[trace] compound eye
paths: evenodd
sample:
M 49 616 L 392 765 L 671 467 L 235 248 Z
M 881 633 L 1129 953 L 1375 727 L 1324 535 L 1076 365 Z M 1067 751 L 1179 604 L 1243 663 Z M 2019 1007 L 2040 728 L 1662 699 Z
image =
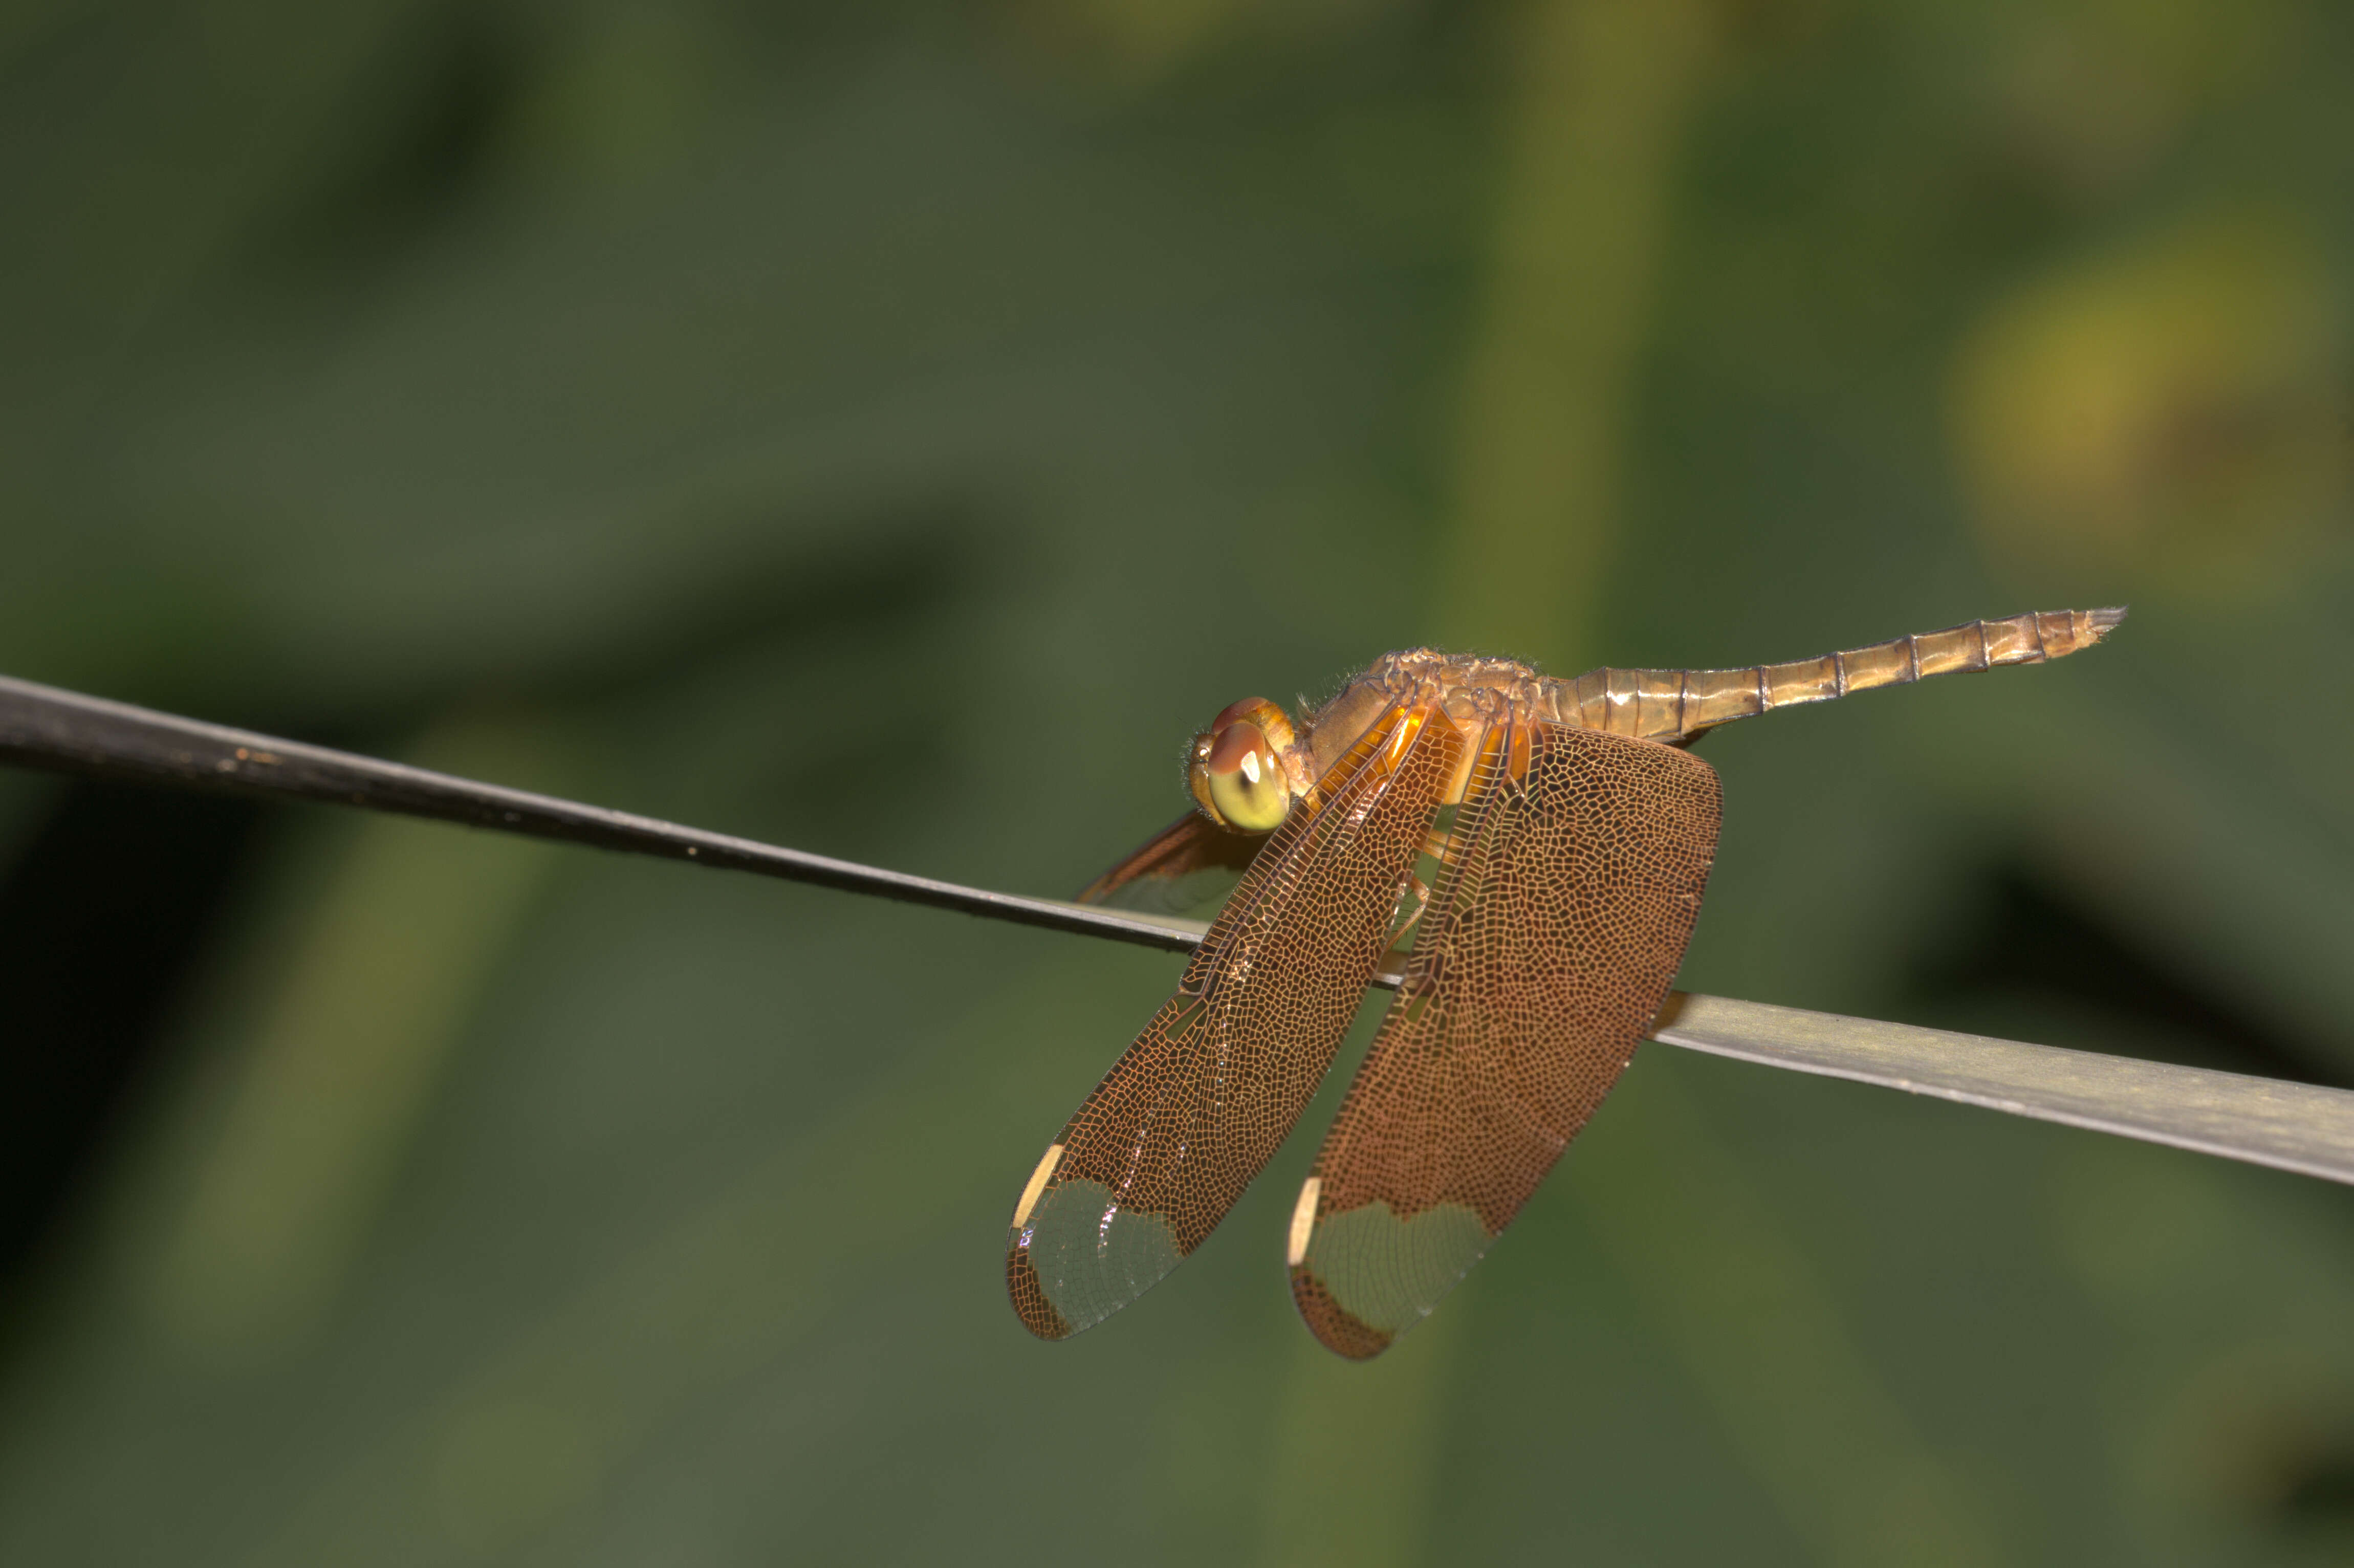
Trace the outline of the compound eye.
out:
M 1280 713 L 1266 698 L 1247 697 L 1229 705 L 1214 715 L 1204 734 L 1213 738 L 1223 733 L 1228 726 L 1239 721 L 1247 721 L 1263 724 L 1267 712 Z
M 1235 719 L 1215 734 L 1204 765 L 1211 803 L 1226 824 L 1244 832 L 1267 832 L 1279 825 L 1288 813 L 1292 796 L 1275 753 L 1261 727 L 1247 720 Z

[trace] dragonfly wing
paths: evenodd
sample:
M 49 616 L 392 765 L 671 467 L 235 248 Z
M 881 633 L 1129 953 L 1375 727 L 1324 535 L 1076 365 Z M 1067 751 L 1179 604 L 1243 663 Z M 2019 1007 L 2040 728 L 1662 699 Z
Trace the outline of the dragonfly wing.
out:
M 1430 1311 L 1504 1229 L 1613 1085 L 1661 1006 L 1681 960 L 1704 891 L 1721 818 L 1718 781 L 1706 763 L 1664 745 L 1565 726 L 1492 724 L 1483 735 L 1403 984 L 1330 1132 L 1296 1208 L 1288 1252 L 1295 1300 L 1310 1329 L 1335 1352 L 1367 1359 Z
M 1140 880 L 1170 880 L 1210 867 L 1246 869 L 1267 841 L 1265 835 L 1245 835 L 1222 828 L 1194 810 L 1191 810 L 1098 877 L 1077 895 L 1076 903 L 1097 904 L 1129 883 Z
M 1205 937 L 1173 995 L 1087 1100 L 1041 1160 L 1016 1208 L 1008 1252 L 1008 1284 L 1017 1314 L 1041 1338 L 1062 1338 L 1095 1324 L 1143 1292 L 1201 1244 L 1284 1139 L 1324 1074 L 1382 956 L 1402 888 L 1464 743 L 1430 708 L 1392 711 L 1326 775 L 1312 809 L 1297 808 L 1272 837 Z

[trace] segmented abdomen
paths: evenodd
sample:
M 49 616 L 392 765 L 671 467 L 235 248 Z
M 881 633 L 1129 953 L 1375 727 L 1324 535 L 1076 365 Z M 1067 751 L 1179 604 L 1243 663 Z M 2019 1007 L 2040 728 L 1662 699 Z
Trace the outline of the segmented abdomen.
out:
M 1728 721 L 1789 705 L 1824 701 L 1872 688 L 1917 681 L 1926 676 L 2045 662 L 2092 646 L 2125 618 L 2124 608 L 2026 614 L 1975 622 L 1804 661 L 1724 670 L 1659 670 L 1596 669 L 1572 680 L 1547 680 L 1543 683 L 1563 722 L 1629 736 L 1672 742 Z

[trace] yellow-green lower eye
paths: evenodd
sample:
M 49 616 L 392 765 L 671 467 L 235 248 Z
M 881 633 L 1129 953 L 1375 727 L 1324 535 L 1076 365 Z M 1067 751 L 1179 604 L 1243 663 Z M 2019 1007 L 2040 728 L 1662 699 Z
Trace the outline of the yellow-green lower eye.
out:
M 1272 749 L 1259 727 L 1246 720 L 1230 723 L 1216 737 L 1206 763 L 1207 786 L 1214 806 L 1230 826 L 1246 832 L 1269 832 L 1282 821 L 1290 805 L 1290 792 Z

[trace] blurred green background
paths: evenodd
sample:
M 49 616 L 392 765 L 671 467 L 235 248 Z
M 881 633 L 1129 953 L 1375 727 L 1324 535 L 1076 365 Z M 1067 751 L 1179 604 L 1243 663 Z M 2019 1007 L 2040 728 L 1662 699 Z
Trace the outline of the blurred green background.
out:
M 1688 988 L 2354 1086 L 2354 604 L 2347 375 L 2354 229 L 2354 14 L 2322 0 L 1003 0 L 977 6 L 15 1 L 0 23 L 0 672 L 942 876 L 1062 896 L 1180 809 L 1182 742 L 1235 696 L 1320 694 L 1383 650 L 1432 640 L 1576 668 L 1778 661 L 1988 615 L 2131 601 L 2134 619 L 2085 658 L 1782 715 L 1712 737 L 1727 824 Z M 2354 1193 L 2173 1151 L 1651 1047 L 1506 1242 L 1426 1327 L 1370 1368 L 1331 1359 L 1295 1323 L 1278 1256 L 1284 1213 L 1371 1016 L 1296 1140 L 1187 1268 L 1073 1343 L 1034 1343 L 1002 1300 L 1003 1220 L 1039 1150 L 1174 981 L 1168 956 L 430 826 L 0 774 L 0 1560 L 18 1564 L 901 1562 L 2285 1563 L 2354 1560 Z

